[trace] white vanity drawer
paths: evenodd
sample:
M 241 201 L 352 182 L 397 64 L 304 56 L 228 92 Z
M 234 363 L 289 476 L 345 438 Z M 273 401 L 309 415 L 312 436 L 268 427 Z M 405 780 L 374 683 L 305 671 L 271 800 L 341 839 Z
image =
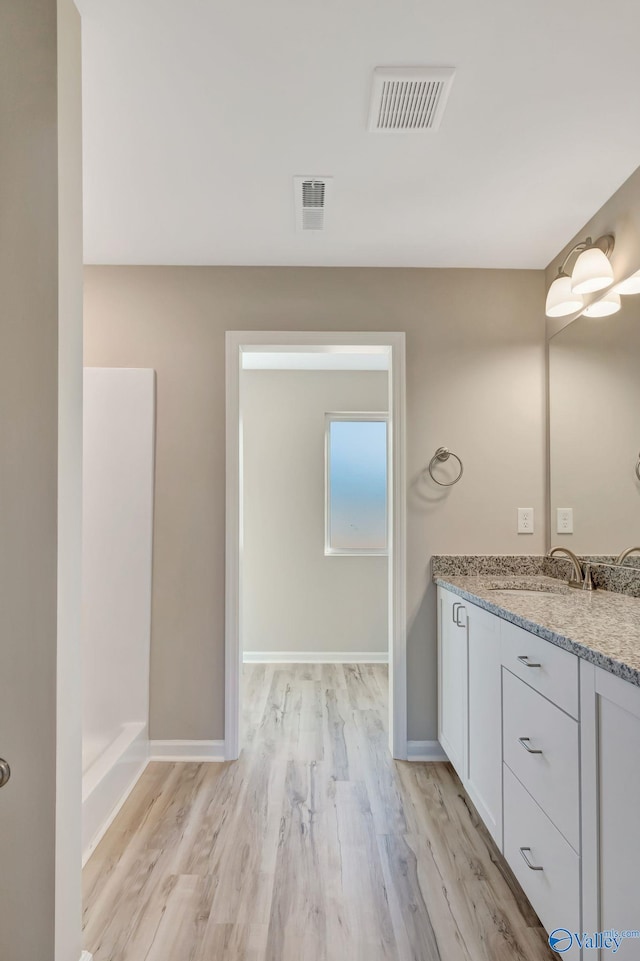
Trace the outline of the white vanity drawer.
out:
M 579 727 L 577 722 L 510 672 L 502 668 L 503 715 L 503 759 L 575 850 L 579 851 L 580 839 L 579 822 Z
M 509 769 L 504 765 L 504 855 L 548 933 L 557 928 L 565 928 L 572 932 L 580 930 L 580 884 L 579 857 Z M 580 956 L 571 949 L 564 957 L 571 958 Z M 525 858 L 529 860 L 531 867 L 526 863 Z
M 574 717 L 578 719 L 578 657 L 506 621 L 501 623 L 501 640 L 502 662 L 504 666 Z

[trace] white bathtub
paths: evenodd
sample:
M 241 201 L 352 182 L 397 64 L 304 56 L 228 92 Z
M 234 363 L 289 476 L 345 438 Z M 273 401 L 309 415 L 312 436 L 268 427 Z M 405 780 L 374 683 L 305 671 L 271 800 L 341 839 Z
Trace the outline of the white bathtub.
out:
M 85 766 L 83 772 L 82 839 L 83 865 L 89 857 L 122 806 L 146 766 L 149 756 L 149 743 L 146 723 L 125 723 L 109 744 L 85 743 Z

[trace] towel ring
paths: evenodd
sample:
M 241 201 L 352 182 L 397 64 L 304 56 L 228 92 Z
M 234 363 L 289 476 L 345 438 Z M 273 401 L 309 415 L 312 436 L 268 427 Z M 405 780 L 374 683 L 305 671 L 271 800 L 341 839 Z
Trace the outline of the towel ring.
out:
M 448 487 L 454 486 L 462 477 L 464 469 L 462 461 L 460 457 L 445 447 L 439 447 L 436 451 L 428 466 L 428 471 L 431 477 L 439 486 Z M 433 467 L 437 462 L 442 463 L 446 462 L 451 457 L 455 458 L 459 465 L 459 473 L 451 482 L 443 482 L 437 479 L 433 473 Z M 637 469 L 640 470 L 640 460 Z

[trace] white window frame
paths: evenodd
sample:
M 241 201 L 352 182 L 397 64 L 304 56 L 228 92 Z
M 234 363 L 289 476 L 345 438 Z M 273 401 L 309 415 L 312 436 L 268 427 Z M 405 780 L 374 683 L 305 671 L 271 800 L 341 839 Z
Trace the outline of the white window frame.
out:
M 389 412 L 362 411 L 348 412 L 325 412 L 325 452 L 324 457 L 325 467 L 324 501 L 325 523 L 325 537 L 324 552 L 325 556 L 388 556 L 390 539 L 389 488 Z M 330 454 L 330 423 L 346 421 L 377 422 L 385 422 L 387 426 L 386 433 L 387 457 L 387 486 L 385 502 L 386 515 L 385 520 L 386 542 L 385 548 L 376 549 L 372 548 L 334 548 L 331 544 L 330 520 L 331 516 Z

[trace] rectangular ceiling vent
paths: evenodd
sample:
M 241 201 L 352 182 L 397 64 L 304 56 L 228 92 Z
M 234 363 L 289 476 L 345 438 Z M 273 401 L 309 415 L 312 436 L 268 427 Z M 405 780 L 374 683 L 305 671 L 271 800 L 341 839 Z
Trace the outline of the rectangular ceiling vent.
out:
M 391 133 L 398 132 L 436 130 L 440 125 L 455 73 L 454 67 L 424 67 L 408 68 L 378 67 L 374 71 L 369 119 L 369 131 Z
M 322 231 L 325 226 L 325 216 L 330 190 L 332 178 L 328 177 L 313 177 L 294 177 L 294 187 L 296 218 L 297 229 L 303 231 Z

